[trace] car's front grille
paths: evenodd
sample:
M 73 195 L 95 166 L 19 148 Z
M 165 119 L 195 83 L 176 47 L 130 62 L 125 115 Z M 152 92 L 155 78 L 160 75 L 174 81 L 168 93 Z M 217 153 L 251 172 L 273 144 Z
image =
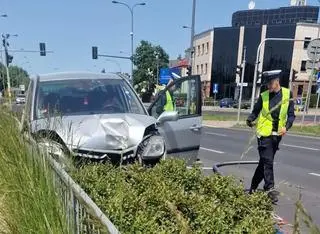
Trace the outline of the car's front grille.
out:
M 74 149 L 73 152 L 79 157 L 92 159 L 105 160 L 103 159 L 110 160 L 114 160 L 121 159 L 121 156 L 123 157 L 123 161 L 124 160 L 131 158 L 134 158 L 134 150 L 126 152 L 121 155 L 121 154 L 121 152 L 117 153 L 110 153 L 94 151 L 91 151 L 79 149 Z

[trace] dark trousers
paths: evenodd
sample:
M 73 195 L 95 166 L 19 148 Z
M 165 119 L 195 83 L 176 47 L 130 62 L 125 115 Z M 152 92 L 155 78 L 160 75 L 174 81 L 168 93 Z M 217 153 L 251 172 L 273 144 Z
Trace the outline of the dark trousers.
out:
M 273 188 L 274 188 L 274 174 L 273 169 L 274 157 L 276 153 L 279 148 L 279 144 L 281 140 L 282 137 L 278 136 L 271 136 L 267 137 L 262 137 L 258 138 L 258 147 L 259 155 L 260 157 L 258 166 L 255 171 L 251 184 L 251 189 L 255 190 L 255 188 L 256 190 L 263 179 L 264 179 L 265 184 L 264 186 L 264 190 L 267 191 Z

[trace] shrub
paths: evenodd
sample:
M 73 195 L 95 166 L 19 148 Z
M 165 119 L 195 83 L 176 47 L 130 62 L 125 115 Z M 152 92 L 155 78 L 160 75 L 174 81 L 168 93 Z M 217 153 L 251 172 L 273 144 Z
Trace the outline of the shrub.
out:
M 224 177 L 216 175 L 204 176 L 198 166 L 188 170 L 183 161 L 175 160 L 166 160 L 152 168 L 144 168 L 136 164 L 123 168 L 115 167 L 109 164 L 91 164 L 72 172 L 75 179 L 105 213 L 123 233 L 274 233 L 273 221 L 271 216 L 272 206 L 265 194 L 259 193 L 249 196 L 244 193 L 244 188 L 231 177 Z

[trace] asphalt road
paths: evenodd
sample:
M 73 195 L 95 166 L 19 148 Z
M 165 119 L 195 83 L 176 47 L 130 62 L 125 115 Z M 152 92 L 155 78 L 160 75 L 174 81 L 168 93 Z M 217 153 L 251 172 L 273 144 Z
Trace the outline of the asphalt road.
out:
M 279 215 L 291 223 L 293 223 L 294 217 L 295 203 L 299 196 L 299 190 L 302 194 L 302 201 L 306 208 L 311 214 L 315 222 L 320 226 L 320 138 L 314 138 L 288 135 L 283 138 L 280 148 L 275 158 L 275 178 L 278 191 L 283 193 L 276 208 Z M 204 169 L 209 173 L 214 163 L 219 162 L 246 160 L 258 160 L 256 140 L 253 132 L 245 130 L 239 130 L 212 128 L 203 128 L 203 135 L 201 143 L 200 158 L 203 163 Z M 256 165 L 238 165 L 220 168 L 222 172 L 227 175 L 233 175 L 244 180 L 246 188 L 249 188 L 250 182 L 255 169 Z M 248 152 L 241 160 L 242 153 L 248 149 L 250 147 Z M 250 145 L 250 139 L 253 139 Z

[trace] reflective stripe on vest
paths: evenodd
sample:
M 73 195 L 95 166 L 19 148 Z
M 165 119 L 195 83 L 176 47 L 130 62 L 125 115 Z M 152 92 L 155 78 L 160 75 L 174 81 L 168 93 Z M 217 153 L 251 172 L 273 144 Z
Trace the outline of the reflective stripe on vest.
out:
M 290 90 L 286 88 L 282 88 L 282 98 L 281 102 L 276 105 L 276 107 L 275 107 L 270 110 L 269 109 L 269 91 L 266 91 L 261 94 L 262 100 L 262 109 L 259 116 L 257 127 L 257 135 L 266 137 L 272 135 L 273 121 L 271 114 L 271 112 L 275 110 L 280 105 L 279 123 L 277 132 L 286 125 L 288 108 L 289 108 L 290 94 Z
M 169 91 L 166 91 L 166 103 L 164 107 L 164 111 L 174 111 L 174 107 L 173 102 L 171 95 Z

